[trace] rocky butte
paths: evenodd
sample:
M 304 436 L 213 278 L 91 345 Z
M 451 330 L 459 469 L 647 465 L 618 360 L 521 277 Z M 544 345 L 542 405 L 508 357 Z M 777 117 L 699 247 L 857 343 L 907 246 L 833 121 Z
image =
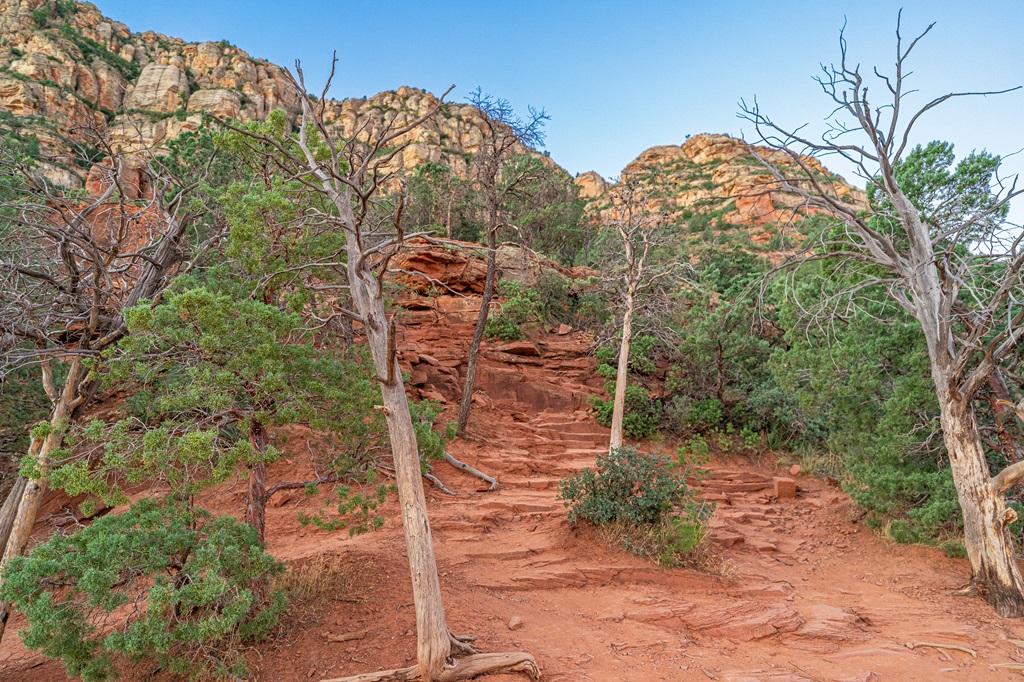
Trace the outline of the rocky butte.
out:
M 807 213 L 796 195 L 777 190 L 774 178 L 759 160 L 758 156 L 799 173 L 782 153 L 763 147 L 750 147 L 744 141 L 722 134 L 699 134 L 687 138 L 683 144 L 655 146 L 643 152 L 623 169 L 619 182 L 634 182 L 647 197 L 647 209 L 659 215 L 658 220 L 668 224 L 688 222 L 698 215 L 708 219 L 692 223 L 719 233 L 730 226 L 744 225 L 753 244 L 766 244 L 789 224 L 799 222 Z M 619 201 L 615 187 L 593 171 L 575 177 L 581 196 L 590 200 L 589 208 L 592 220 L 598 223 L 617 217 Z M 849 185 L 840 177 L 827 170 L 816 158 L 804 157 L 804 161 L 823 186 L 829 187 L 839 196 L 866 205 L 865 192 Z
M 123 24 L 107 19 L 91 4 L 56 5 L 42 0 L 0 0 L 0 125 L 27 141 L 34 140 L 38 158 L 53 181 L 68 187 L 83 187 L 91 164 L 79 154 L 85 146 L 86 156 L 98 161 L 102 154 L 95 148 L 97 136 L 103 136 L 117 151 L 156 150 L 178 135 L 201 126 L 205 113 L 242 122 L 265 119 L 273 109 L 283 109 L 293 121 L 299 112 L 299 98 L 285 69 L 251 55 L 227 42 L 190 43 L 153 32 L 133 33 Z M 409 134 L 408 145 L 394 161 L 396 169 L 408 169 L 427 162 L 444 162 L 460 173 L 465 171 L 465 157 L 477 149 L 482 138 L 479 110 L 469 105 L 452 104 L 433 120 Z M 346 136 L 358 128 L 371 136 L 387 125 L 399 126 L 426 113 L 438 102 L 435 96 L 419 89 L 403 87 L 371 97 L 325 101 L 327 122 Z
M 91 165 L 103 158 L 96 141 L 101 135 L 117 151 L 156 150 L 181 133 L 201 126 L 204 114 L 241 121 L 264 120 L 273 109 L 283 109 L 292 121 L 298 115 L 299 99 L 286 69 L 251 55 L 225 41 L 192 43 L 153 32 L 133 33 L 126 25 L 106 18 L 90 3 L 54 3 L 41 0 L 0 0 L 0 125 L 31 145 L 50 178 L 63 186 L 80 187 L 86 183 Z M 695 135 L 680 145 L 656 146 L 642 153 L 621 172 L 622 180 L 636 179 L 650 195 L 649 207 L 661 213 L 664 220 L 676 221 L 707 214 L 714 221 L 751 226 L 753 242 L 768 242 L 776 222 L 790 220 L 796 198 L 767 188 L 771 178 L 749 152 L 744 142 L 722 135 Z M 410 135 L 409 144 L 394 161 L 395 170 L 407 170 L 428 162 L 443 163 L 464 176 L 467 156 L 480 147 L 482 112 L 469 105 L 453 103 Z M 435 96 L 421 89 L 403 87 L 371 97 L 324 101 L 327 121 L 344 135 L 361 128 L 369 136 L 387 125 L 400 125 L 427 112 L 437 101 Z M 592 221 L 598 222 L 614 213 L 614 187 L 591 171 L 576 177 L 581 197 L 589 199 Z M 808 162 L 841 192 L 863 196 L 812 159 Z

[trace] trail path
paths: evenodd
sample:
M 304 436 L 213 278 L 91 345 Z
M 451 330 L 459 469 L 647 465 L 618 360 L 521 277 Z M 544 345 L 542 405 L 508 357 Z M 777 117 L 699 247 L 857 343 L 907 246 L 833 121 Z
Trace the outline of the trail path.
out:
M 599 541 L 593 530 L 570 527 L 555 494 L 560 477 L 593 464 L 595 454 L 606 448 L 607 434 L 587 413 L 586 398 L 602 380 L 595 377 L 585 334 L 545 334 L 526 342 L 485 344 L 470 432 L 481 440 L 453 442 L 452 455 L 499 478 L 498 490 L 482 493 L 480 481 L 441 463 L 434 472 L 459 495 L 452 497 L 428 487 L 428 502 L 449 623 L 454 632 L 477 634 L 481 649 L 532 651 L 550 682 L 697 680 L 788 682 L 815 680 L 1007 680 L 1022 673 L 992 666 L 1024 661 L 1024 623 L 1000 619 L 981 600 L 950 596 L 968 577 L 968 565 L 930 548 L 895 545 L 857 523 L 849 497 L 823 481 L 801 476 L 796 500 L 774 498 L 771 477 L 778 473 L 738 455 L 713 460 L 702 494 L 719 503 L 711 527 L 725 570 L 722 576 L 687 570 L 664 570 Z M 403 538 L 394 500 L 385 508 L 385 529 L 355 538 L 298 525 L 296 510 L 315 511 L 319 501 L 286 494 L 268 511 L 269 550 L 286 561 L 299 562 L 324 554 L 341 556 L 349 567 L 347 584 L 330 594 L 303 623 L 292 625 L 250 658 L 262 681 L 313 680 L 408 664 L 415 656 L 414 620 Z M 416 392 L 454 404 L 473 315 L 472 301 L 449 296 L 408 315 L 402 348 Z M 54 681 L 67 679 L 59 666 L 25 650 L 13 635 L 0 645 L 0 681 Z M 133 667 L 127 679 L 166 679 Z M 336 642 L 330 639 L 367 630 L 360 639 Z M 954 648 L 920 646 L 920 642 L 972 649 L 977 657 Z M 498 682 L 525 679 L 506 675 L 487 678 Z M 287 474 L 288 459 L 273 466 Z M 16 614 L 11 632 L 24 625 Z

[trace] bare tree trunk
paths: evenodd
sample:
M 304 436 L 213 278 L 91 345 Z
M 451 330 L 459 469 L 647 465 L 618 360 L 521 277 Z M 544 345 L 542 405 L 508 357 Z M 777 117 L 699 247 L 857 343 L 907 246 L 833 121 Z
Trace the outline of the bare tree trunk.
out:
M 523 653 L 493 654 L 477 654 L 465 639 L 452 635 L 447 626 L 423 488 L 419 452 L 396 352 L 396 341 L 388 337 L 395 332 L 387 320 L 380 283 L 362 260 L 355 236 L 349 233 L 349 278 L 352 298 L 359 313 L 365 321 L 366 338 L 378 377 L 393 455 L 396 480 L 411 573 L 417 628 L 417 665 L 402 671 L 387 671 L 358 676 L 351 679 L 421 679 L 426 682 L 456 680 L 483 673 L 504 670 L 523 670 L 534 676 L 540 675 L 531 655 Z M 462 658 L 453 657 L 453 648 L 472 655 Z
M 438 673 L 446 668 L 451 652 L 451 641 L 445 618 L 422 482 L 419 453 L 407 399 L 392 340 L 387 337 L 389 328 L 379 282 L 365 266 L 359 269 L 358 264 L 363 262 L 354 237 L 349 234 L 349 277 L 352 297 L 358 311 L 365 321 L 365 332 L 381 387 L 382 400 L 392 447 L 396 479 L 411 572 L 417 624 L 419 666 L 423 679 L 436 679 Z
M 626 389 L 628 378 L 628 366 L 632 329 L 632 322 L 634 310 L 634 292 L 631 284 L 627 294 L 623 319 L 622 335 L 617 368 L 610 441 L 610 449 L 620 448 L 623 443 L 623 427 Z
M 0 512 L 0 555 L 7 544 L 28 479 L 19 475 L 16 480 L 9 493 Z M 30 452 L 37 446 L 34 441 L 30 447 Z
M 27 546 L 47 488 L 47 477 L 50 465 L 49 454 L 60 446 L 62 423 L 80 402 L 78 392 L 83 372 L 80 358 L 76 358 L 72 360 L 61 391 L 53 405 L 50 421 L 52 429 L 39 446 L 38 454 L 40 478 L 27 480 L 0 562 L 1 571 L 13 557 L 21 555 Z M 0 640 L 2 640 L 10 612 L 10 602 L 0 602 Z
M 480 348 L 488 319 L 490 304 L 493 297 L 496 272 L 496 230 L 492 227 L 488 232 L 487 268 L 479 315 L 468 353 L 466 372 L 457 421 L 457 435 L 465 438 L 471 408 Z M 496 216 L 492 216 L 492 226 L 496 221 Z
M 260 454 L 260 461 L 251 466 L 249 476 L 245 522 L 257 532 L 259 540 L 262 544 L 265 540 L 266 507 L 268 498 L 267 487 L 267 467 L 263 457 L 266 451 L 266 432 L 259 423 L 253 421 L 250 430 L 249 439 L 252 446 Z
M 964 541 L 972 569 L 972 583 L 979 593 L 1004 617 L 1024 617 L 1024 585 L 1008 530 L 1009 525 L 1018 517 L 1005 503 L 1005 487 L 999 477 L 991 478 L 978 432 L 977 424 L 971 406 L 948 391 L 939 391 L 942 428 L 964 521 Z

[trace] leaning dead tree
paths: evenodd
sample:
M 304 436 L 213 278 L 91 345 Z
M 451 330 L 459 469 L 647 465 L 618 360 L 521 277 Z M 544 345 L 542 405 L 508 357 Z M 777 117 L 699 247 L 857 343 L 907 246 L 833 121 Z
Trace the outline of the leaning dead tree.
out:
M 360 325 L 372 356 L 383 404 L 379 408 L 386 416 L 411 573 L 417 626 L 417 663 L 405 668 L 380 671 L 344 678 L 353 681 L 422 679 L 429 682 L 467 679 L 485 673 L 523 671 L 537 678 L 540 673 L 532 656 L 525 653 L 477 653 L 472 645 L 473 637 L 453 635 L 447 625 L 424 496 L 418 448 L 402 376 L 398 363 L 398 343 L 394 318 L 388 316 L 385 300 L 385 279 L 393 258 L 414 238 L 425 234 L 406 234 L 402 228 L 401 199 L 394 200 L 393 161 L 411 141 L 411 134 L 437 113 L 443 103 L 444 94 L 434 107 L 408 124 L 396 125 L 393 116 L 372 131 L 367 124 L 342 134 L 325 122 L 327 95 L 337 61 L 335 57 L 330 77 L 318 100 L 308 95 L 299 63 L 293 84 L 302 101 L 302 115 L 296 132 L 267 134 L 256 127 L 244 128 L 227 125 L 251 138 L 255 149 L 265 149 L 273 169 L 321 196 L 327 209 L 317 220 L 333 225 L 345 235 L 344 257 L 350 298 L 355 310 L 336 309 Z
M 623 428 L 630 349 L 634 331 L 634 321 L 641 309 L 665 298 L 659 295 L 659 286 L 677 274 L 679 265 L 674 259 L 664 257 L 664 226 L 659 223 L 657 215 L 648 209 L 648 194 L 634 182 L 623 180 L 613 195 L 613 216 L 604 227 L 614 234 L 609 238 L 608 277 L 614 284 L 613 298 L 617 312 L 621 317 L 620 336 L 610 440 L 610 449 L 620 448 L 623 443 Z
M 518 196 L 529 183 L 537 178 L 537 166 L 531 163 L 509 164 L 513 156 L 543 144 L 544 137 L 543 127 L 548 118 L 544 111 L 529 108 L 529 115 L 524 119 L 516 115 L 509 101 L 484 94 L 479 87 L 469 97 L 469 103 L 480 110 L 483 139 L 473 158 L 470 169 L 471 183 L 481 198 L 484 210 L 487 246 L 486 273 L 480 311 L 468 352 L 466 372 L 457 420 L 457 435 L 466 437 L 473 395 L 480 348 L 485 331 L 495 287 L 498 231 L 505 226 L 504 210 L 510 199 Z
M 992 476 L 985 454 L 976 415 L 980 392 L 1016 351 L 1024 334 L 1024 231 L 1006 221 L 1008 202 L 1023 191 L 998 175 L 999 158 L 984 153 L 968 155 L 953 168 L 952 146 L 941 143 L 912 147 L 914 126 L 927 112 L 954 98 L 1010 92 L 951 92 L 935 98 L 914 109 L 909 108 L 908 58 L 933 25 L 907 43 L 897 22 L 895 70 L 887 73 L 876 68 L 866 75 L 848 59 L 846 38 L 840 33 L 840 64 L 824 67 L 818 81 L 835 108 L 820 142 L 776 124 L 754 104 L 741 103 L 741 116 L 754 124 L 762 142 L 786 154 L 787 162 L 801 172 L 790 172 L 762 157 L 778 188 L 802 197 L 807 207 L 835 215 L 842 226 L 824 236 L 808 257 L 837 259 L 860 276 L 849 296 L 869 286 L 879 287 L 918 322 L 926 340 L 932 377 L 939 404 L 943 437 L 963 517 L 965 544 L 973 572 L 969 593 L 982 594 L 1002 616 L 1024 617 L 1024 586 L 1008 528 L 1018 515 L 1005 502 L 1006 492 L 1024 476 L 1024 463 L 1018 461 Z M 851 163 L 868 184 L 869 210 L 836 193 L 836 186 L 811 167 L 804 155 L 836 155 Z
M 7 191 L 0 215 L 0 344 L 4 353 L 0 375 L 25 366 L 37 367 L 50 405 L 49 420 L 34 430 L 28 454 L 28 478 L 19 477 L 0 513 L 2 565 L 25 550 L 46 492 L 51 453 L 60 446 L 68 424 L 92 396 L 98 384 L 90 374 L 90 364 L 126 334 L 123 312 L 140 301 L 157 297 L 193 250 L 194 227 L 203 207 L 188 200 L 195 185 L 184 187 L 152 165 L 142 169 L 129 167 L 124 156 L 105 146 L 107 165 L 94 168 L 100 194 L 64 190 L 50 183 L 29 160 L 10 157 L 0 158 L 0 178 Z M 9 604 L 0 604 L 0 638 L 9 615 Z

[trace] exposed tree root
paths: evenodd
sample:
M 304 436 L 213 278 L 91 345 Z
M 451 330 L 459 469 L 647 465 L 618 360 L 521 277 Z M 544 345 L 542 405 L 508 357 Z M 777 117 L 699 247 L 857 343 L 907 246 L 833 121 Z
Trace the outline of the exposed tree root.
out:
M 969 583 L 949 593 L 952 596 L 958 596 L 974 598 L 979 596 L 979 590 L 973 579 Z
M 478 653 L 476 649 L 472 646 L 472 642 L 476 641 L 476 637 L 472 635 L 455 635 L 449 631 L 449 639 L 452 649 L 466 655 L 473 655 Z
M 437 682 L 457 682 L 488 674 L 518 672 L 524 672 L 533 679 L 540 679 L 541 674 L 533 656 L 522 652 L 510 652 L 506 653 L 481 653 L 457 659 L 436 676 Z M 348 677 L 325 679 L 320 682 L 382 682 L 390 680 L 421 680 L 419 665 L 404 668 L 385 670 Z
M 454 467 L 477 477 L 491 485 L 486 491 L 494 490 L 498 483 L 496 479 L 482 472 L 471 466 L 466 464 L 455 458 L 451 454 L 446 451 L 444 455 L 445 460 Z
M 380 671 L 341 678 L 333 678 L 321 680 L 321 682 L 383 682 L 389 680 L 413 680 L 420 679 L 420 670 L 418 664 L 410 667 Z
M 978 657 L 977 656 L 976 652 L 969 648 L 960 645 L 940 643 L 922 642 L 912 642 L 908 644 L 908 648 L 913 649 L 920 647 L 934 648 L 940 651 L 946 649 L 960 651 L 968 654 L 974 658 Z
M 445 682 L 455 682 L 469 679 L 486 674 L 516 672 L 524 672 L 533 679 L 540 679 L 541 674 L 535 660 L 532 655 L 522 652 L 508 652 L 504 653 L 482 653 L 455 660 L 455 665 L 443 672 L 439 679 Z
M 423 477 L 429 481 L 438 489 L 442 492 L 449 495 L 456 496 L 456 493 L 445 486 L 437 477 L 430 473 L 423 473 Z

